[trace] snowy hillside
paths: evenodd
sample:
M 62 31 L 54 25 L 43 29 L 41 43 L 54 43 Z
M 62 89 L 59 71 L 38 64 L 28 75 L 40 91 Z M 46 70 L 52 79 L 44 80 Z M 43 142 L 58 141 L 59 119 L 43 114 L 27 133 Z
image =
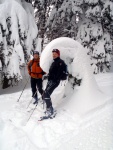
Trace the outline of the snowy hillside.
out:
M 44 71 L 48 72 L 49 67 L 52 61 L 52 56 L 51 52 L 53 48 L 59 48 L 61 53 L 61 57 L 65 60 L 67 64 L 69 69 L 69 73 L 74 77 L 82 77 L 82 82 L 80 86 L 75 86 L 74 89 L 71 87 L 72 79 L 67 82 L 61 81 L 59 86 L 56 88 L 51 97 L 52 97 L 53 107 L 57 110 L 57 114 L 55 118 L 41 121 L 39 121 L 40 117 L 43 116 L 45 110 L 47 109 L 43 106 L 40 101 L 36 109 L 32 115 L 32 113 L 35 106 L 31 103 L 31 96 L 30 81 L 18 103 L 17 101 L 28 78 L 24 73 L 24 79 L 18 86 L 11 89 L 1 90 L 0 101 L 0 150 L 112 150 L 113 148 L 113 111 L 113 95 L 112 91 L 113 87 L 113 73 L 100 74 L 95 76 L 93 75 L 89 61 L 89 60 L 83 47 L 77 42 L 71 39 L 67 38 L 61 38 L 59 39 L 54 40 L 47 45 L 41 55 L 41 65 Z M 46 85 L 47 80 L 44 80 L 43 84 L 44 90 Z
M 52 120 L 47 120 L 40 122 L 38 120 L 43 113 L 44 112 L 43 107 L 40 103 L 36 109 L 28 123 L 26 122 L 33 110 L 30 109 L 35 107 L 32 103 L 28 109 L 26 109 L 31 99 L 31 91 L 29 85 L 24 92 L 18 104 L 17 100 L 21 92 L 22 91 L 18 91 L 14 93 L 4 94 L 0 96 L 0 150 L 112 150 L 113 148 L 113 111 L 113 96 L 112 92 L 113 86 L 113 74 L 108 74 L 102 74 L 95 76 L 98 84 L 100 88 L 105 94 L 110 96 L 112 99 L 108 99 L 105 103 L 90 111 L 85 113 L 82 115 L 78 115 L 75 110 L 73 113 L 68 110 L 64 109 L 60 104 L 65 105 L 65 103 L 69 98 L 64 99 L 55 101 L 53 100 L 54 107 L 57 109 L 57 117 Z M 61 93 L 61 89 L 64 86 L 60 85 L 53 94 L 53 98 L 56 94 Z M 30 112 L 27 111 L 31 110 Z

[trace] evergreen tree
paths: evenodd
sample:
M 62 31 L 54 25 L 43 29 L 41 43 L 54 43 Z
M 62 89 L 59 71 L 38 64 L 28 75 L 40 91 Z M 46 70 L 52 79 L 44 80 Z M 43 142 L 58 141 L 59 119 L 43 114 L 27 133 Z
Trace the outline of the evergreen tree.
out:
M 109 0 L 104 1 L 100 0 L 92 1 L 94 0 L 85 0 L 85 2 L 83 4 L 83 15 L 80 17 L 82 18 L 79 23 L 78 33 L 77 34 L 77 38 L 87 50 L 88 52 L 88 56 L 89 54 L 92 61 L 91 62 L 92 68 L 93 66 L 94 73 L 104 72 L 107 70 L 106 68 L 110 69 L 110 65 L 112 50 L 112 44 L 110 28 L 110 24 L 112 20 L 110 7 L 113 3 Z
M 76 21 L 77 23 L 77 17 L 78 13 L 82 13 L 82 9 L 80 8 L 81 2 L 76 3 L 76 1 L 67 0 L 65 1 L 61 0 L 57 0 L 55 4 L 52 7 L 52 9 L 46 25 L 47 27 L 46 33 L 48 38 L 50 41 L 58 37 L 64 36 L 69 37 L 73 37 L 71 38 L 75 39 L 77 35 L 77 26 Z
M 25 66 L 26 63 L 29 59 L 30 55 L 30 51 L 35 49 L 36 45 L 35 46 L 37 34 L 38 32 L 36 24 L 33 16 L 34 14 L 31 4 L 28 3 L 24 1 L 18 0 L 19 1 L 13 0 L 7 0 L 5 1 L 1 1 L 0 6 L 0 69 L 2 84 L 3 84 L 3 88 L 5 88 L 9 86 L 15 82 L 17 82 L 22 79 L 22 77 L 20 71 L 20 67 Z
M 52 1 L 50 0 L 33 0 L 33 2 L 32 2 L 35 12 L 34 10 L 35 14 L 35 17 L 37 26 L 39 30 L 38 33 L 38 39 L 39 37 L 42 41 L 41 45 L 43 49 L 43 46 L 45 37 L 46 29 L 46 25 L 47 19 L 49 16 L 50 9 Z
M 53 0 L 51 1 L 47 0 L 33 0 L 33 4 L 35 8 L 35 13 L 37 24 L 39 31 L 39 35 L 38 35 L 42 40 L 42 47 L 44 46 L 43 45 L 58 37 L 64 36 L 73 38 L 74 39 L 79 41 L 85 48 L 91 60 L 91 64 L 94 71 L 94 73 L 105 72 L 109 70 L 110 69 L 110 65 L 111 59 L 113 52 L 112 44 L 113 34 L 113 0 L 64 0 Z
M 44 33 L 46 38 L 47 36 L 48 42 L 49 42 L 54 39 L 62 36 L 71 37 L 76 40 L 77 40 L 86 48 L 88 56 L 89 55 L 91 60 L 91 64 L 93 68 L 94 72 L 95 73 L 104 72 L 110 69 L 111 56 L 113 52 L 112 47 L 112 37 L 111 39 L 112 32 L 111 27 L 111 23 L 113 20 L 113 11 L 112 6 L 113 8 L 113 2 L 110 0 L 105 0 L 107 1 L 101 0 L 80 0 L 82 1 L 76 0 L 64 0 L 66 1 L 61 0 L 57 0 L 48 4 L 51 6 L 51 10 L 49 11 L 49 15 L 47 18 L 47 22 L 43 22 L 45 23 L 45 29 Z

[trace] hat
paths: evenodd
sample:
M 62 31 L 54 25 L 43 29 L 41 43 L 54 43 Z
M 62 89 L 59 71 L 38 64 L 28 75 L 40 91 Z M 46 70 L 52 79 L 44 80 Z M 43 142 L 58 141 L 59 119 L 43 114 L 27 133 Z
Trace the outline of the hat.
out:
M 38 54 L 39 56 L 39 52 L 37 51 L 33 51 L 33 55 L 36 54 Z
M 56 52 L 60 57 L 60 51 L 57 49 L 53 49 L 52 52 Z

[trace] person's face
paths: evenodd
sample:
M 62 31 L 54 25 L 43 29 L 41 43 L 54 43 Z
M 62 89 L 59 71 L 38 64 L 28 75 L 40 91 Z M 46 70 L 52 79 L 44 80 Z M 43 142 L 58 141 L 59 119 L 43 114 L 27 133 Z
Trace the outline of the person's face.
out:
M 55 59 L 60 56 L 55 52 L 51 53 L 53 54 L 53 59 Z
M 35 54 L 33 55 L 34 59 L 38 59 L 39 57 L 39 55 L 37 54 Z

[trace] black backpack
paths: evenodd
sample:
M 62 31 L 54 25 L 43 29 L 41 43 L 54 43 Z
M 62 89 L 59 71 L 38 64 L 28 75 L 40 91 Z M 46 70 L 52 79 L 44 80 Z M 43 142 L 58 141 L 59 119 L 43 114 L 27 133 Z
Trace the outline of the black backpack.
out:
M 61 80 L 67 80 L 68 76 L 68 69 L 66 64 L 65 63 L 64 61 L 63 65 L 63 69 L 61 77 Z

